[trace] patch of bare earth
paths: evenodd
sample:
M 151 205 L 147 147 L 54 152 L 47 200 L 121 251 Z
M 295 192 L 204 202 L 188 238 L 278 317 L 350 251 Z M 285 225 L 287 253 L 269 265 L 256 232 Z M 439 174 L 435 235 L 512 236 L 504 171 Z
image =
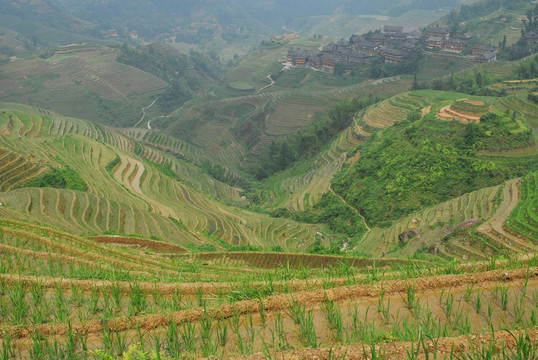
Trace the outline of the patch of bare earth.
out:
M 451 120 L 455 119 L 461 122 L 466 124 L 480 121 L 480 115 L 472 115 L 468 113 L 465 113 L 455 109 L 452 109 L 450 105 L 449 105 L 440 109 L 437 115 L 437 117 L 443 120 Z
M 140 248 L 144 248 L 155 251 L 159 252 L 172 253 L 183 253 L 187 252 L 187 250 L 179 246 L 173 244 L 162 242 L 143 239 L 131 237 L 111 236 L 102 236 L 98 237 L 92 237 L 91 239 L 99 243 L 112 244 L 129 245 Z
M 386 356 L 382 359 L 407 359 L 409 354 L 418 354 L 417 359 L 427 359 L 423 346 L 428 349 L 429 358 L 435 357 L 440 359 L 451 358 L 451 353 L 457 358 L 476 349 L 489 348 L 491 340 L 495 354 L 503 356 L 503 352 L 509 356 L 513 354 L 515 360 L 516 346 L 516 340 L 521 336 L 529 336 L 530 341 L 535 344 L 538 342 L 538 329 L 528 329 L 530 330 L 500 331 L 495 332 L 493 336 L 488 332 L 479 334 L 465 335 L 457 337 L 444 337 L 433 340 L 425 340 L 423 344 L 418 342 L 397 342 L 374 345 L 378 357 L 381 352 Z M 369 360 L 373 358 L 371 344 L 357 344 L 334 348 L 327 348 L 296 350 L 285 351 L 277 353 L 275 358 L 291 360 L 308 359 L 324 360 L 333 359 L 346 359 Z M 258 354 L 242 357 L 232 357 L 229 359 L 261 360 L 267 357 L 263 354 Z

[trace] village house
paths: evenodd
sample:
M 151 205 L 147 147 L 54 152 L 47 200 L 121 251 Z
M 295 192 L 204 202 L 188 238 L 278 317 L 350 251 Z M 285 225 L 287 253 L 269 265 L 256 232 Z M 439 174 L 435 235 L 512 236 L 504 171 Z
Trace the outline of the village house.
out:
M 373 55 L 379 50 L 379 46 L 376 44 L 361 37 L 359 37 L 356 42 L 353 43 L 353 49 L 358 52 L 369 55 Z
M 486 51 L 486 52 L 480 54 L 475 57 L 475 63 L 488 63 L 497 61 L 496 54 L 495 52 Z
M 322 63 L 322 70 L 328 72 L 334 72 L 334 67 L 338 59 L 335 55 L 329 54 L 323 54 L 321 59 Z
M 444 40 L 446 39 L 439 37 L 431 36 L 427 38 L 426 42 L 426 46 L 431 49 L 437 48 L 438 49 L 444 49 Z
M 307 54 L 303 51 L 299 51 L 296 55 L 294 59 L 294 64 L 297 66 L 303 66 L 303 68 L 306 64 L 307 58 Z
M 451 39 L 445 40 L 444 46 L 444 50 L 450 52 L 452 52 L 461 53 L 466 46 L 466 42 L 462 40 L 453 38 L 455 39 Z
M 389 48 L 383 48 L 381 51 L 381 55 L 385 57 L 385 62 L 388 63 L 397 63 L 401 61 L 403 57 L 403 52 L 397 49 Z
M 497 48 L 494 47 L 489 45 L 481 44 L 477 44 L 472 47 L 472 56 L 476 57 L 486 52 L 498 53 L 497 52 Z
M 436 37 L 444 39 L 449 39 L 450 37 L 450 30 L 447 28 L 430 28 L 425 30 L 425 38 Z
M 385 34 L 378 33 L 374 33 L 370 38 L 370 41 L 374 43 L 379 46 L 380 46 L 384 45 L 385 39 Z

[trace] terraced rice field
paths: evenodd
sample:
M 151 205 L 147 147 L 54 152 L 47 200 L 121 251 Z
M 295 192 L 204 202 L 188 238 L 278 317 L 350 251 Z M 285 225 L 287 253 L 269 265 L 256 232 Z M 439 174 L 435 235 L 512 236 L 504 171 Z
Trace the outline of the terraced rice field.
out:
M 57 91 L 75 87 L 84 87 L 104 98 L 115 100 L 125 100 L 129 95 L 140 94 L 164 88 L 167 84 L 154 76 L 129 66 L 117 63 L 115 59 L 117 55 L 113 49 L 99 46 L 89 46 L 80 48 L 64 48 L 56 52 L 54 56 L 46 60 L 41 59 L 28 61 L 22 60 L 18 63 L 6 67 L 3 72 L 5 79 L 19 82 L 23 79 L 33 75 L 52 74 L 58 74 L 58 76 L 45 80 L 43 84 L 48 91 Z M 7 91 L 7 87 L 1 86 Z
M 198 260 L 206 261 L 212 264 L 224 264 L 232 266 L 244 266 L 256 268 L 269 269 L 288 267 L 297 268 L 301 267 L 312 268 L 322 268 L 344 266 L 350 266 L 358 268 L 364 268 L 370 266 L 385 267 L 389 266 L 402 265 L 408 261 L 397 259 L 383 259 L 357 258 L 337 256 L 332 256 L 301 254 L 269 253 L 255 253 L 233 252 L 225 253 L 200 253 L 186 256 Z
M 458 55 L 443 53 L 428 53 L 426 56 L 426 60 L 418 74 L 418 77 L 424 79 L 433 79 L 449 75 L 465 69 L 474 66 L 474 59 Z
M 384 128 L 393 125 L 395 122 L 403 120 L 407 118 L 408 113 L 416 109 L 421 109 L 429 104 L 429 100 L 427 97 L 418 95 L 415 93 L 404 93 L 380 102 L 368 108 L 363 114 L 359 114 L 359 124 L 363 123 L 372 128 Z
M 489 218 L 493 215 L 495 208 L 495 198 L 501 187 L 497 186 L 479 190 L 412 214 L 397 222 L 387 229 L 374 228 L 357 246 L 378 256 L 388 253 L 397 249 L 396 254 L 412 254 L 423 246 L 431 247 L 437 244 L 441 245 L 439 251 L 445 251 L 439 240 L 461 228 L 472 226 Z M 411 239 L 403 249 L 399 247 L 399 235 L 410 229 L 415 229 L 419 235 Z M 487 255 L 462 244 L 457 244 L 459 254 L 466 254 L 471 253 L 473 257 L 486 258 Z M 457 253 L 450 253 L 451 256 L 458 256 Z
M 507 228 L 505 230 L 510 231 L 510 229 L 527 238 L 536 245 L 538 241 L 538 201 L 537 197 L 538 183 L 538 172 L 535 171 L 522 179 L 518 184 L 520 192 L 520 200 L 517 204 L 516 208 L 511 212 L 506 224 Z
M 163 174 L 157 166 L 133 154 L 135 142 L 114 130 L 78 120 L 60 117 L 52 113 L 45 115 L 38 111 L 22 112 L 25 107 L 19 108 L 7 104 L 1 116 L 7 129 L 7 122 L 11 121 L 10 136 L 1 136 L 2 148 L 22 154 L 22 158 L 31 160 L 41 166 L 68 167 L 82 176 L 87 186 L 87 193 L 59 190 L 37 190 L 23 189 L 10 191 L 0 194 L 7 205 L 34 216 L 42 221 L 51 222 L 78 234 L 98 234 L 102 232 L 154 234 L 160 238 L 192 246 L 197 246 L 208 241 L 218 248 L 223 248 L 219 242 L 208 237 L 209 233 L 225 242 L 238 245 L 247 243 L 263 246 L 281 245 L 285 250 L 309 246 L 315 239 L 315 230 L 305 225 L 282 219 L 276 219 L 224 205 L 203 195 L 187 185 L 177 180 L 183 174 L 190 176 L 193 183 L 201 177 L 193 166 L 183 168 L 173 177 Z M 146 150 L 144 145 L 140 154 L 163 165 L 169 164 L 171 172 L 183 166 L 178 160 L 173 161 L 165 151 L 153 148 Z M 220 183 L 213 188 L 213 193 L 228 194 L 228 198 L 238 200 L 238 190 Z M 160 136 L 160 140 L 173 148 L 184 149 L 195 155 L 193 148 Z M 209 188 L 216 183 L 206 176 L 199 189 Z M 109 170 L 105 168 L 117 158 L 117 164 Z M 169 218 L 179 221 L 179 225 L 174 224 Z M 9 156 L 4 156 L 4 160 L 9 164 Z M 11 172 L 5 172 L 6 179 Z
M 100 352 L 119 357 L 129 349 L 145 349 L 162 357 L 193 358 L 212 356 L 242 358 L 259 358 L 270 355 L 285 359 L 297 357 L 329 359 L 336 354 L 354 359 L 366 359 L 384 352 L 389 360 L 401 358 L 407 352 L 423 354 L 426 348 L 438 356 L 452 355 L 462 356 L 487 347 L 490 339 L 508 355 L 518 350 L 518 345 L 501 328 L 523 338 L 523 345 L 536 354 L 536 302 L 538 298 L 538 270 L 535 257 L 519 258 L 473 265 L 449 266 L 403 260 L 380 260 L 376 264 L 355 259 L 285 254 L 253 254 L 249 253 L 199 254 L 201 261 L 190 258 L 162 256 L 148 248 L 141 250 L 128 247 L 116 247 L 31 223 L 1 219 L 0 224 L 1 272 L 0 277 L 0 351 L 8 357 L 31 359 L 63 355 L 75 359 L 85 359 Z M 335 262 L 339 265 L 320 269 L 306 267 Z M 263 269 L 278 262 L 286 261 L 286 265 L 272 269 Z

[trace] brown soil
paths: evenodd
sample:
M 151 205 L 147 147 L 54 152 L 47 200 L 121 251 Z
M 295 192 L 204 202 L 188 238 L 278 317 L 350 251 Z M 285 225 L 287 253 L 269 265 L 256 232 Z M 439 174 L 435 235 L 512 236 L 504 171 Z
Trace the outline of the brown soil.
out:
M 357 152 L 354 156 L 349 159 L 351 165 L 355 164 L 359 159 L 360 157 L 360 152 L 357 151 Z
M 183 253 L 187 252 L 187 250 L 179 246 L 172 244 L 163 242 L 148 240 L 137 238 L 132 237 L 110 236 L 101 236 L 99 237 L 92 237 L 91 239 L 95 241 L 100 243 L 113 244 L 132 245 L 136 247 L 144 248 L 160 252 L 171 253 Z
M 520 183 L 520 179 L 514 179 L 509 181 L 503 189 L 503 200 L 495 214 L 478 228 L 478 232 L 484 235 L 510 249 L 516 252 L 521 252 L 521 250 L 528 252 L 531 252 L 535 250 L 532 244 L 527 243 L 523 237 L 515 235 L 505 230 L 505 224 L 508 217 L 519 201 L 520 197 L 519 189 Z
M 0 135 L 7 136 L 11 134 L 10 130 L 6 129 L 0 129 Z
M 351 286 L 325 290 L 302 291 L 289 294 L 268 297 L 263 300 L 265 311 L 283 311 L 288 308 L 291 302 L 295 301 L 308 307 L 321 304 L 328 298 L 337 302 L 349 299 L 370 299 L 374 300 L 379 297 L 382 290 L 386 296 L 400 296 L 404 298 L 410 284 L 410 280 L 394 280 L 380 284 Z M 114 318 L 107 321 L 108 328 L 112 331 L 127 331 L 135 325 L 139 325 L 142 330 L 149 331 L 159 328 L 173 321 L 179 324 L 199 321 L 206 312 L 213 318 L 230 318 L 235 312 L 243 315 L 247 313 L 256 314 L 260 312 L 260 304 L 258 300 L 246 300 L 207 309 L 191 309 L 168 314 L 156 314 Z M 427 294 L 437 293 L 442 289 L 449 289 L 453 291 L 463 291 L 469 285 L 480 284 L 480 287 L 493 289 L 499 281 L 506 282 L 524 279 L 529 276 L 528 286 L 530 290 L 538 287 L 538 267 L 528 269 L 506 270 L 498 270 L 475 274 L 449 275 L 434 277 L 417 278 L 412 281 L 418 298 Z M 64 336 L 68 330 L 68 324 L 46 324 L 33 326 L 31 330 L 25 326 L 0 326 L 0 337 L 9 336 L 13 339 L 28 339 L 34 331 L 44 336 Z M 98 320 L 72 324 L 72 330 L 76 332 L 87 333 L 91 335 L 100 333 L 103 329 L 103 322 Z
M 431 112 L 431 107 L 432 109 L 431 104 L 430 106 L 424 107 L 421 111 L 421 113 L 422 117 L 426 115 Z
M 465 113 L 455 109 L 452 109 L 450 105 L 449 105 L 442 108 L 437 115 L 437 117 L 443 120 L 451 120 L 456 119 L 461 122 L 467 124 L 467 123 L 478 122 L 480 121 L 480 115 L 474 115 L 467 113 Z
M 424 345 L 428 348 L 429 358 L 435 357 L 441 359 L 450 357 L 452 351 L 456 358 L 475 349 L 481 349 L 483 346 L 487 348 L 492 340 L 491 334 L 487 332 L 480 334 L 464 335 L 457 337 L 445 337 L 434 340 L 425 340 Z M 327 348 L 296 350 L 283 351 L 275 354 L 277 359 L 315 359 L 319 360 L 338 359 L 372 359 L 371 344 L 354 344 L 356 345 L 343 346 L 336 348 Z M 508 354 L 514 354 L 516 347 L 516 339 L 520 336 L 528 336 L 535 345 L 538 341 L 538 329 L 528 329 L 530 330 L 500 331 L 496 331 L 493 337 L 495 352 L 500 355 L 506 350 Z M 407 354 L 416 353 L 419 346 L 422 346 L 417 359 L 427 359 L 422 345 L 417 342 L 395 342 L 381 345 L 375 345 L 375 350 L 378 355 L 381 351 L 386 355 L 386 359 L 402 359 L 409 358 Z M 261 360 L 266 358 L 264 354 L 258 354 L 242 357 L 230 357 L 229 359 Z
M 463 102 L 473 105 L 480 106 L 484 106 L 485 104 L 485 103 L 479 100 L 466 100 Z

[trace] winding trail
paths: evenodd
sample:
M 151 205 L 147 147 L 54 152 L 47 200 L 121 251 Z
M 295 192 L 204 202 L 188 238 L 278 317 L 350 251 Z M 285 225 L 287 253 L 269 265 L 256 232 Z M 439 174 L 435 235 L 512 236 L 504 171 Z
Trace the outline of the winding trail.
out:
M 157 99 L 155 99 L 151 104 L 147 106 L 142 108 L 142 116 L 140 120 L 133 126 L 136 127 L 144 120 L 144 119 L 146 115 L 145 110 L 150 108 L 155 104 Z M 151 129 L 151 126 L 149 124 L 151 121 L 151 119 L 149 123 L 148 121 L 148 129 Z
M 259 90 L 260 92 L 265 89 L 273 85 L 274 85 L 275 81 L 272 79 L 271 75 L 267 75 L 266 77 L 271 81 L 271 83 L 263 87 Z
M 346 200 L 339 194 L 332 189 L 332 184 L 329 185 L 329 190 L 343 201 L 344 203 L 345 204 L 353 210 L 354 210 L 356 214 L 362 218 L 364 224 L 367 229 L 367 232 L 362 236 L 365 237 L 366 237 L 371 230 L 372 230 L 367 223 L 367 222 L 364 216 L 360 213 L 358 209 L 346 202 Z
M 488 237 L 494 241 L 506 247 L 515 252 L 532 252 L 536 250 L 534 247 L 523 239 L 513 234 L 505 229 L 506 220 L 517 205 L 520 199 L 519 186 L 521 179 L 517 178 L 507 182 L 503 189 L 503 200 L 495 214 L 478 228 L 478 232 Z

